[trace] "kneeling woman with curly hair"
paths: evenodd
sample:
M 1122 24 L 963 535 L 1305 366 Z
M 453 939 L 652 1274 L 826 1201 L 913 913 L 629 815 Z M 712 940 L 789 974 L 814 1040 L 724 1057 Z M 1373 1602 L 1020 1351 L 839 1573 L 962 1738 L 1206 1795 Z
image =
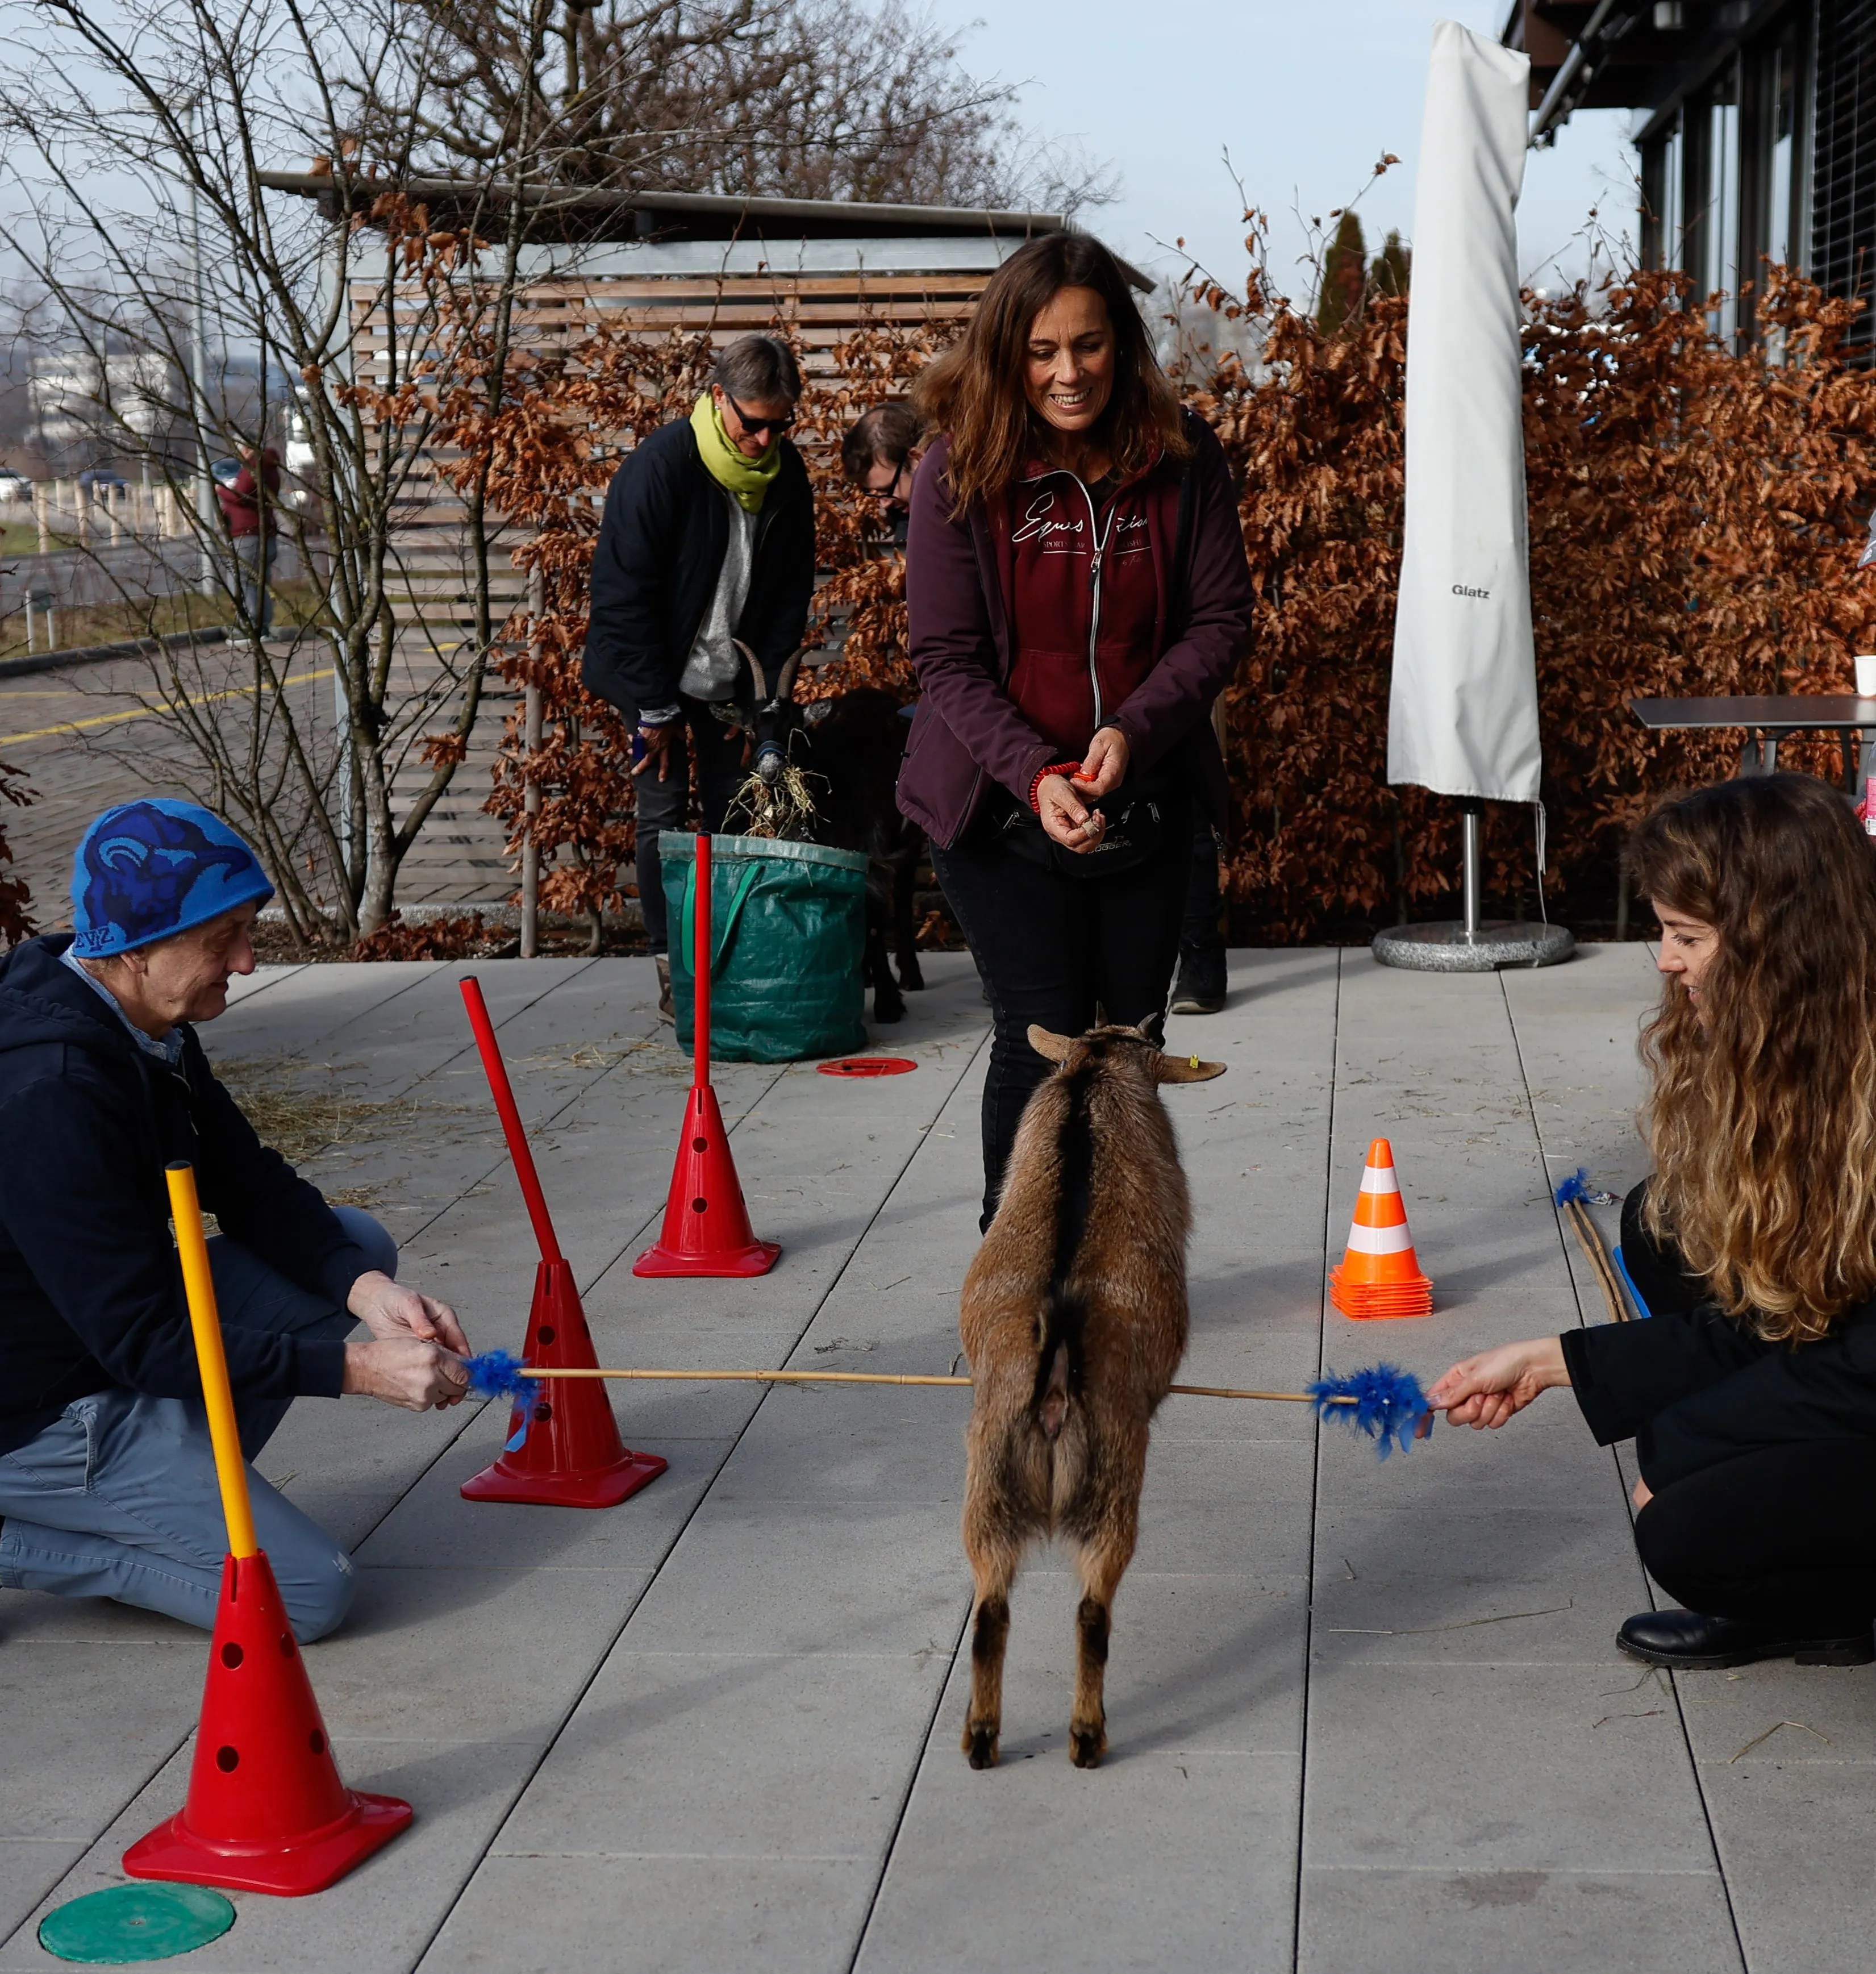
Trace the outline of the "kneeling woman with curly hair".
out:
M 1629 849 L 1633 876 L 1661 924 L 1662 1002 L 1642 1041 L 1652 1084 L 1644 1120 L 1655 1170 L 1624 1208 L 1624 1256 L 1651 1319 L 1500 1347 L 1453 1366 L 1428 1394 L 1454 1423 L 1497 1428 L 1550 1385 L 1569 1385 L 1599 1444 L 1633 1438 L 1640 1468 L 1635 1540 L 1650 1574 L 1687 1608 L 1632 1616 L 1618 1633 L 1622 1648 L 1649 1663 L 1691 1669 L 1783 1656 L 1837 1665 L 1871 1661 L 1876 1608 L 1876 856 L 1842 797 L 1810 777 L 1779 774 L 1731 781 L 1662 803 L 1638 828 Z

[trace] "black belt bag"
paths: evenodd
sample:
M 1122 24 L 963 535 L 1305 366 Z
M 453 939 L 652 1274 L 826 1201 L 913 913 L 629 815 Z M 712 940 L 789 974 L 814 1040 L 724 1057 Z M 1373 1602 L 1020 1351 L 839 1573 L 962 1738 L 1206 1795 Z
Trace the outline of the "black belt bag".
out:
M 1002 826 L 1003 840 L 1012 853 L 1032 864 L 1069 877 L 1087 880 L 1130 871 L 1149 861 L 1162 844 L 1168 791 L 1156 776 L 1153 784 L 1127 785 L 1085 805 L 1106 818 L 1106 829 L 1099 844 L 1084 853 L 1070 850 L 1046 834 L 1039 816 L 1025 805 L 1012 807 Z

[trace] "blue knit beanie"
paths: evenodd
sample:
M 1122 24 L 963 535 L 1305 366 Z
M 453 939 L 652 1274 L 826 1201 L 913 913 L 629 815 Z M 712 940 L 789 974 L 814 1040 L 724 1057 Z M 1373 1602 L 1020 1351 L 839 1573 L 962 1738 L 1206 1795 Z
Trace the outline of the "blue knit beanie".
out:
M 72 950 L 82 958 L 116 956 L 196 926 L 246 902 L 269 898 L 274 890 L 253 852 L 241 838 L 207 809 L 190 803 L 153 798 L 113 807 L 90 824 L 77 848 L 71 884 L 75 933 Z

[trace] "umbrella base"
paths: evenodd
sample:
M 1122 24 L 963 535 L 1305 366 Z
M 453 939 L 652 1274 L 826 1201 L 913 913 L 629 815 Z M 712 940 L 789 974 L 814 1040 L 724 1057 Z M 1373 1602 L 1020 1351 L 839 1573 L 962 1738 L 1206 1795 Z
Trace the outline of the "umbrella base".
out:
M 1573 934 L 1559 925 L 1518 922 L 1485 922 L 1469 936 L 1462 923 L 1448 922 L 1399 926 L 1376 935 L 1371 944 L 1374 958 L 1383 965 L 1415 970 L 1454 972 L 1486 972 L 1507 967 L 1537 967 L 1558 963 L 1570 957 L 1576 948 Z

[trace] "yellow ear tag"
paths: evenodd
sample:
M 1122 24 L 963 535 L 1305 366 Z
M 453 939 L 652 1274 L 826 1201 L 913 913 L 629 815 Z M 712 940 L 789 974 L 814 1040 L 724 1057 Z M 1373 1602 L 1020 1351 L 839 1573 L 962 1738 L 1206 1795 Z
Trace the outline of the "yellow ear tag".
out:
M 1199 1056 L 1195 1053 L 1189 1059 L 1189 1067 L 1195 1070 L 1201 1065 Z

